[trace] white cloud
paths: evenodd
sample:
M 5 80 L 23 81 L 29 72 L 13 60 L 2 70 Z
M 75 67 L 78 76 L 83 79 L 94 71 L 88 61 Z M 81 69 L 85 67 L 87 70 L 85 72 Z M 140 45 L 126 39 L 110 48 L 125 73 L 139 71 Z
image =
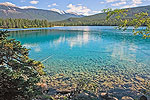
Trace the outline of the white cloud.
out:
M 105 0 L 107 4 L 108 3 L 111 3 L 111 6 L 116 6 L 126 5 L 120 8 L 123 8 L 135 7 L 142 3 L 142 0 Z M 127 5 L 124 4 L 129 4 Z M 102 1 L 102 3 L 103 3 L 103 2 Z
M 55 3 L 53 3 L 52 6 L 59 6 Z
M 132 0 L 133 4 L 141 4 L 142 2 L 142 0 Z
M 130 5 L 126 5 L 121 8 L 130 8 L 138 6 L 134 4 Z
M 3 2 L 5 3 L 0 3 L 0 5 L 10 6 L 15 7 L 16 7 L 16 5 L 10 2 Z
M 51 7 L 51 5 L 48 5 L 48 7 Z
M 143 0 L 132 0 L 132 4 L 130 5 L 126 5 L 121 8 L 127 8 L 136 7 L 143 2 L 141 1 Z
M 104 4 L 106 2 L 100 2 L 100 4 Z
M 115 2 L 119 0 L 106 0 L 107 3 Z
M 31 6 L 23 6 L 18 8 L 24 9 L 33 8 L 35 9 L 37 7 Z
M 34 0 L 29 2 L 32 4 L 38 4 L 40 2 L 38 1 Z
M 50 5 L 48 5 L 48 7 L 57 6 L 59 6 L 55 3 L 54 3 Z
M 86 7 L 87 6 L 82 6 L 82 4 L 72 5 L 74 4 L 70 4 L 66 7 L 69 8 L 69 9 L 64 12 L 75 14 L 82 15 L 88 16 L 86 15 L 91 15 L 99 13 L 101 13 L 101 10 L 95 11 L 97 10 L 92 10 Z
M 16 5 L 10 2 L 3 2 L 5 3 L 0 3 L 0 5 L 10 6 L 14 7 L 18 7 Z M 23 6 L 18 8 L 24 9 L 33 8 L 37 8 L 33 6 Z
M 89 14 L 91 10 L 92 9 L 87 8 L 86 6 L 78 5 L 76 5 L 70 4 L 66 7 L 70 9 L 66 10 L 66 12 L 71 13 L 73 13 L 71 12 L 79 14 L 84 15 L 89 15 Z
M 103 12 L 101 11 L 92 11 L 94 14 L 101 13 Z
M 126 2 L 124 1 L 120 2 L 113 4 L 110 5 L 114 6 L 118 6 L 126 4 Z

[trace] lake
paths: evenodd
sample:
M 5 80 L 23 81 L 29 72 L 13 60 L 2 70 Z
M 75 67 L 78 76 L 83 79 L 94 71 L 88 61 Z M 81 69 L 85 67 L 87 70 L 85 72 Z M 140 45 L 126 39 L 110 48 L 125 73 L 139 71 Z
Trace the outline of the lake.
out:
M 21 41 L 22 45 L 30 49 L 30 54 L 29 56 L 33 59 L 40 61 L 46 66 L 45 71 L 51 76 L 62 74 L 66 77 L 73 79 L 80 78 L 83 76 L 91 80 L 100 86 L 102 90 L 108 90 L 116 88 L 129 89 L 133 90 L 140 91 L 140 89 L 147 89 L 150 82 L 150 39 L 144 39 L 140 36 L 134 36 L 130 27 L 127 31 L 116 30 L 114 27 L 106 26 L 75 26 L 73 27 L 59 27 L 40 29 L 35 30 L 17 31 L 12 31 L 10 37 Z

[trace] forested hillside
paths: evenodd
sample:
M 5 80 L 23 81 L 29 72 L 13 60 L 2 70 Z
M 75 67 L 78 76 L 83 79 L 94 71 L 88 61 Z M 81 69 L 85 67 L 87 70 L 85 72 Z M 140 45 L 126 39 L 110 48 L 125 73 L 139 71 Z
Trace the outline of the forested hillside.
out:
M 71 25 L 75 26 L 79 25 L 83 26 L 82 25 L 84 26 L 85 25 L 91 26 L 89 25 L 119 25 L 119 22 L 117 20 L 111 19 L 111 21 L 106 21 L 106 13 L 102 13 L 94 15 L 90 16 L 86 16 L 81 18 L 70 18 L 66 20 L 62 21 L 59 21 L 52 24 L 66 26 Z M 130 19 L 134 17 L 135 14 L 142 12 L 147 12 L 150 16 L 150 6 L 141 6 L 143 7 L 128 8 L 127 8 L 128 10 L 127 15 L 129 16 L 126 16 L 126 19 Z

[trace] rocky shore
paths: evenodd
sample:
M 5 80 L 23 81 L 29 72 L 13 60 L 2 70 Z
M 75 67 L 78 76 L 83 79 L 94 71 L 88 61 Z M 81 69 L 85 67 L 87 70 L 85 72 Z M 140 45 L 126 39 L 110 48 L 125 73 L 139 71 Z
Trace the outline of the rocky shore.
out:
M 62 73 L 61 74 L 57 74 L 54 76 L 46 76 L 41 79 L 43 79 L 39 85 L 42 87 L 44 95 L 39 97 L 39 100 L 81 100 L 150 100 L 150 93 L 148 88 L 145 84 L 150 81 L 147 81 L 146 83 L 145 79 L 142 78 L 138 76 L 135 79 L 128 83 L 128 82 L 129 81 L 122 82 L 124 81 L 120 81 L 120 83 L 114 83 L 116 82 L 115 78 L 113 81 L 113 77 L 107 78 L 109 77 L 104 77 L 104 76 L 100 78 L 101 75 L 97 75 L 98 78 L 95 77 L 97 76 L 89 76 L 85 73 L 75 74 L 75 76 L 73 77 L 67 77 L 69 76 Z M 124 88 L 122 87 L 125 85 L 126 85 L 128 84 L 128 87 Z M 100 82 L 96 79 L 101 79 L 101 81 Z M 147 85 L 148 86 L 149 82 Z

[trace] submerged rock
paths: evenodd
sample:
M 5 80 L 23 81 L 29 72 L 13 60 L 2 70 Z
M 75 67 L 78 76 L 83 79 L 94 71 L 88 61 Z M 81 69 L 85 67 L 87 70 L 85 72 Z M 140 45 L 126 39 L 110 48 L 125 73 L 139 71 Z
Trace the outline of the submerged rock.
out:
M 120 99 L 122 100 L 135 100 L 131 97 L 125 96 Z
M 119 100 L 115 97 L 113 97 L 112 100 Z
M 100 99 L 96 96 L 94 96 L 89 93 L 87 93 L 83 92 L 83 93 L 78 94 L 71 100 L 98 100 Z M 101 98 L 100 100 L 102 100 Z
M 137 79 L 135 80 L 142 81 L 144 82 L 145 81 L 142 77 L 136 76 L 135 78 Z
M 146 96 L 142 95 L 144 96 L 141 96 L 139 100 L 148 100 Z
M 62 73 L 60 73 L 59 76 L 64 76 L 64 74 Z
M 108 93 L 104 92 L 99 94 L 101 95 L 100 96 L 105 99 L 108 98 Z
M 108 93 L 103 92 L 103 93 L 100 94 L 100 98 L 104 98 L 101 100 L 105 99 L 103 100 L 119 100 L 115 97 L 110 96 Z

